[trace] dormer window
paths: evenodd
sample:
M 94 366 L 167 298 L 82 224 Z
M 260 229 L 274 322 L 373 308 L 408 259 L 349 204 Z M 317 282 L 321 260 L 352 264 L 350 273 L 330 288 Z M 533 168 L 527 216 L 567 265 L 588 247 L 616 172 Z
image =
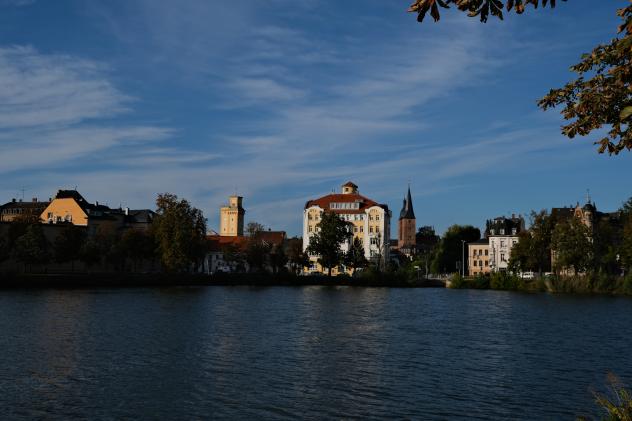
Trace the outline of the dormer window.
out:
M 504 228 L 501 228 L 500 231 L 500 235 L 504 235 L 505 233 L 505 232 Z
M 517 230 L 516 228 L 512 228 L 512 235 L 516 235 L 517 231 Z

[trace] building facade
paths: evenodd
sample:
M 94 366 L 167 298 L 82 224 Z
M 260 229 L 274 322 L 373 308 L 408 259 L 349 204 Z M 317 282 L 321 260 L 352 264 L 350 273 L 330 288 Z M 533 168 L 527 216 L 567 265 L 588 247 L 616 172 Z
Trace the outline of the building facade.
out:
M 489 239 L 488 238 L 473 242 L 468 243 L 468 270 L 469 276 L 475 276 L 481 274 L 488 274 L 491 270 L 489 263 L 490 259 L 490 250 Z
M 405 197 L 398 222 L 398 248 L 399 252 L 409 258 L 415 254 L 416 246 L 416 220 L 413 207 L 412 199 L 409 186 L 406 198 Z
M 230 196 L 228 205 L 220 207 L 220 229 L 219 236 L 244 236 L 244 222 L 245 210 L 243 207 L 243 197 L 234 195 Z
M 111 208 L 98 202 L 90 203 L 77 190 L 59 190 L 54 198 L 39 215 L 40 222 L 46 224 L 69 224 L 88 227 L 88 234 L 93 235 L 101 228 L 114 230 L 135 229 L 144 231 L 148 230 L 155 216 L 155 212 L 148 209 L 132 210 L 128 208 Z
M 500 217 L 487 221 L 486 231 L 486 235 L 489 241 L 489 266 L 491 272 L 498 272 L 507 271 L 512 247 L 519 242 L 519 233 L 525 229 L 524 219 L 520 216 L 512 215 L 512 218 Z
M 42 202 L 35 198 L 28 202 L 21 200 L 14 199 L 12 201 L 0 206 L 0 222 L 11 222 L 20 219 L 33 219 L 37 220 L 44 209 L 48 206 L 50 202 Z
M 390 226 L 391 212 L 387 205 L 378 203 L 360 194 L 358 190 L 358 186 L 351 182 L 347 182 L 342 187 L 340 194 L 333 193 L 307 202 L 303 212 L 303 250 L 305 251 L 309 245 L 310 239 L 318 230 L 318 225 L 324 212 L 332 212 L 351 224 L 353 237 L 340 247 L 347 252 L 350 242 L 357 237 L 362 242 L 367 260 L 374 263 L 382 265 L 389 260 L 390 232 Z M 317 263 L 318 256 L 310 256 L 310 266 L 306 272 L 324 272 L 323 268 Z M 332 273 L 337 274 L 339 269 L 335 268 Z

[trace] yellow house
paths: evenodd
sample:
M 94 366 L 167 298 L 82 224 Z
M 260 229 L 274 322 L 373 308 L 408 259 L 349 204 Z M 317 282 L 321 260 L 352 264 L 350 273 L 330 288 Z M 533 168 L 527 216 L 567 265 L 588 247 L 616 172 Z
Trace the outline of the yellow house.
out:
M 115 230 L 129 228 L 143 230 L 147 230 L 155 215 L 153 211 L 145 209 L 136 210 L 124 209 L 113 209 L 98 203 L 90 203 L 79 193 L 75 190 L 59 190 L 54 198 L 40 215 L 41 222 L 47 224 L 70 224 L 87 227 L 90 234 L 95 234 L 100 227 Z

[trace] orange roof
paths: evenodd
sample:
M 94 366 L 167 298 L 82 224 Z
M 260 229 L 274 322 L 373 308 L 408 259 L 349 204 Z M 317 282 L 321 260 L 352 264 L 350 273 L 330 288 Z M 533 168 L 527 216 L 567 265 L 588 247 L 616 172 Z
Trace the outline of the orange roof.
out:
M 209 244 L 209 251 L 220 251 L 225 247 L 229 245 L 235 246 L 240 250 L 245 250 L 248 244 L 249 237 L 245 236 L 231 236 L 207 235 L 207 240 Z M 275 245 L 282 245 L 285 239 L 286 235 L 285 231 L 261 231 L 259 234 L 259 238 L 264 242 Z
M 318 206 L 323 209 L 329 211 L 333 211 L 334 213 L 357 214 L 364 213 L 366 209 L 376 205 L 388 210 L 388 206 L 386 205 L 380 204 L 359 194 L 337 194 L 330 194 L 317 199 L 308 201 L 305 206 L 306 209 L 312 206 Z M 359 209 L 330 209 L 330 203 L 356 203 L 356 202 L 360 203 Z

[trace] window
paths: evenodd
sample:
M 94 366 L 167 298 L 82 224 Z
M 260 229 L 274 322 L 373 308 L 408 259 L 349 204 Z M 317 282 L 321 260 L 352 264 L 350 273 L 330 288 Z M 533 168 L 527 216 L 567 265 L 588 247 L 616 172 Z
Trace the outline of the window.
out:
M 501 262 L 506 262 L 505 254 L 503 253 L 501 253 Z
M 490 232 L 491 235 L 495 235 L 495 230 L 493 229 L 491 229 Z
M 516 235 L 517 231 L 517 230 L 516 228 L 512 228 L 512 235 Z
M 486 249 L 485 252 L 485 256 L 488 256 L 489 252 L 490 251 Z
M 312 226 L 310 225 L 308 229 L 308 232 L 312 232 L 313 230 Z
M 486 259 L 485 263 L 485 267 L 489 266 L 488 265 L 488 261 Z
M 363 230 L 363 226 L 360 227 L 360 231 L 362 234 Z
M 373 229 L 372 225 L 369 229 L 369 232 L 372 233 L 373 233 Z
M 479 267 L 482 267 L 483 265 L 483 261 L 481 260 L 479 260 Z
M 380 219 L 379 215 L 376 215 L 375 218 L 376 221 Z
M 505 246 L 505 242 L 506 241 L 502 240 L 500 242 L 500 247 L 504 247 Z
M 501 228 L 500 231 L 500 235 L 504 235 L 505 233 L 505 232 L 504 228 Z

